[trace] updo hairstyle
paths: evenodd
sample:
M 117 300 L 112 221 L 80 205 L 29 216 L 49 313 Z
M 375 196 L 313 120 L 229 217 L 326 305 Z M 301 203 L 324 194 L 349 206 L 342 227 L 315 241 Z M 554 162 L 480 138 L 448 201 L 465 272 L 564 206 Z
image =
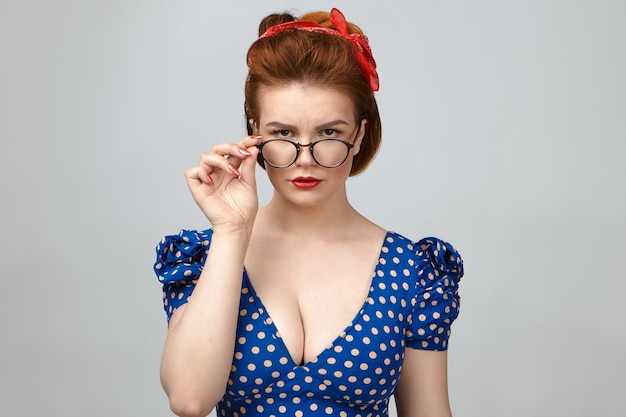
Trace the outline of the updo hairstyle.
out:
M 367 119 L 366 130 L 359 152 L 354 158 L 350 175 L 354 176 L 362 172 L 370 163 L 379 149 L 382 134 L 380 117 L 374 94 L 355 56 L 354 47 L 348 40 L 340 36 L 297 30 L 290 30 L 271 36 L 260 38 L 251 45 L 247 55 L 247 63 L 249 71 L 245 85 L 245 121 L 259 121 L 259 93 L 263 87 L 285 86 L 295 83 L 339 90 L 350 97 L 355 107 L 355 121 L 358 125 L 362 119 Z M 286 13 L 268 15 L 262 20 L 259 27 L 259 36 L 272 26 L 297 20 L 293 15 Z M 326 27 L 335 29 L 329 20 L 329 12 L 309 12 L 299 19 L 312 21 Z M 348 22 L 349 33 L 363 33 L 359 27 Z M 253 134 L 253 126 L 247 122 L 248 134 Z M 263 159 L 259 157 L 259 163 L 264 167 Z

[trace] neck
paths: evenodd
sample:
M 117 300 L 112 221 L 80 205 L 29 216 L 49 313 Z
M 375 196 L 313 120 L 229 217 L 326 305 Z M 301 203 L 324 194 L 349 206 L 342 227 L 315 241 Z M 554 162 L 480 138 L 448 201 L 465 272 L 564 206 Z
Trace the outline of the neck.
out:
M 275 195 L 271 201 L 259 211 L 259 217 L 263 219 L 264 223 L 275 231 L 302 234 L 310 237 L 315 236 L 325 237 L 351 229 L 354 224 L 365 219 L 348 203 L 347 199 L 314 206 L 297 206 Z

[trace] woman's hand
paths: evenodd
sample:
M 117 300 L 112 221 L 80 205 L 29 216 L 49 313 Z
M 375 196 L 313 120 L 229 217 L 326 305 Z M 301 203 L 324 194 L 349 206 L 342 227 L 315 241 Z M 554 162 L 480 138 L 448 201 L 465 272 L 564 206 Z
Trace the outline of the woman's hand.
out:
M 258 207 L 258 199 L 256 187 L 255 173 L 256 157 L 259 150 L 254 146 L 260 142 L 261 136 L 247 136 L 237 144 L 229 143 L 213 145 L 211 152 L 202 153 L 199 165 L 186 171 L 185 174 L 188 186 L 196 202 L 211 223 L 214 231 L 219 231 L 231 232 L 244 230 L 250 233 Z

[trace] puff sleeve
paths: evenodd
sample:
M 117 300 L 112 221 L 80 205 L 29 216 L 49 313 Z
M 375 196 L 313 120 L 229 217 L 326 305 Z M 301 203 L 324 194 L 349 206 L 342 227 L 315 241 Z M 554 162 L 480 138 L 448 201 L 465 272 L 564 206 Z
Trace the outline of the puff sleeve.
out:
M 429 237 L 421 240 L 415 244 L 417 260 L 415 264 L 416 280 L 415 292 L 412 298 L 412 310 L 407 331 L 406 345 L 412 348 L 443 351 L 447 349 L 451 326 L 459 314 L 460 298 L 458 291 L 459 282 L 464 273 L 463 268 L 463 262 L 458 252 L 448 243 L 436 238 Z
M 178 235 L 169 235 L 164 237 L 156 247 L 156 261 L 154 265 L 154 270 L 163 288 L 163 304 L 167 317 L 168 323 L 174 311 L 188 301 L 202 270 L 209 249 L 212 233 L 212 229 L 203 231 L 189 230 L 181 230 Z

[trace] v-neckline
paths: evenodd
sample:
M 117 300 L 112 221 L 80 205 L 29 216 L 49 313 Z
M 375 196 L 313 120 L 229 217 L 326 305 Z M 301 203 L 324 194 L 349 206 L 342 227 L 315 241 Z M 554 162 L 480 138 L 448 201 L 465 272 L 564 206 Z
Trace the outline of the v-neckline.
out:
M 294 360 L 282 336 L 268 310 L 261 299 L 258 295 L 249 277 L 247 270 L 244 265 L 243 276 L 243 282 L 248 288 L 258 308 L 262 310 L 261 315 L 265 315 L 266 319 L 269 319 L 269 324 L 273 329 L 273 331 L 277 338 L 279 346 L 294 368 L 299 367 L 306 367 L 317 363 L 323 356 L 326 353 L 339 343 L 358 322 L 362 317 L 368 305 L 372 305 L 369 301 L 377 280 L 380 261 L 384 254 L 384 248 L 387 241 L 392 232 L 386 231 L 380 246 L 376 263 L 372 275 L 368 291 L 365 298 L 349 323 L 328 345 L 310 360 L 299 364 Z

